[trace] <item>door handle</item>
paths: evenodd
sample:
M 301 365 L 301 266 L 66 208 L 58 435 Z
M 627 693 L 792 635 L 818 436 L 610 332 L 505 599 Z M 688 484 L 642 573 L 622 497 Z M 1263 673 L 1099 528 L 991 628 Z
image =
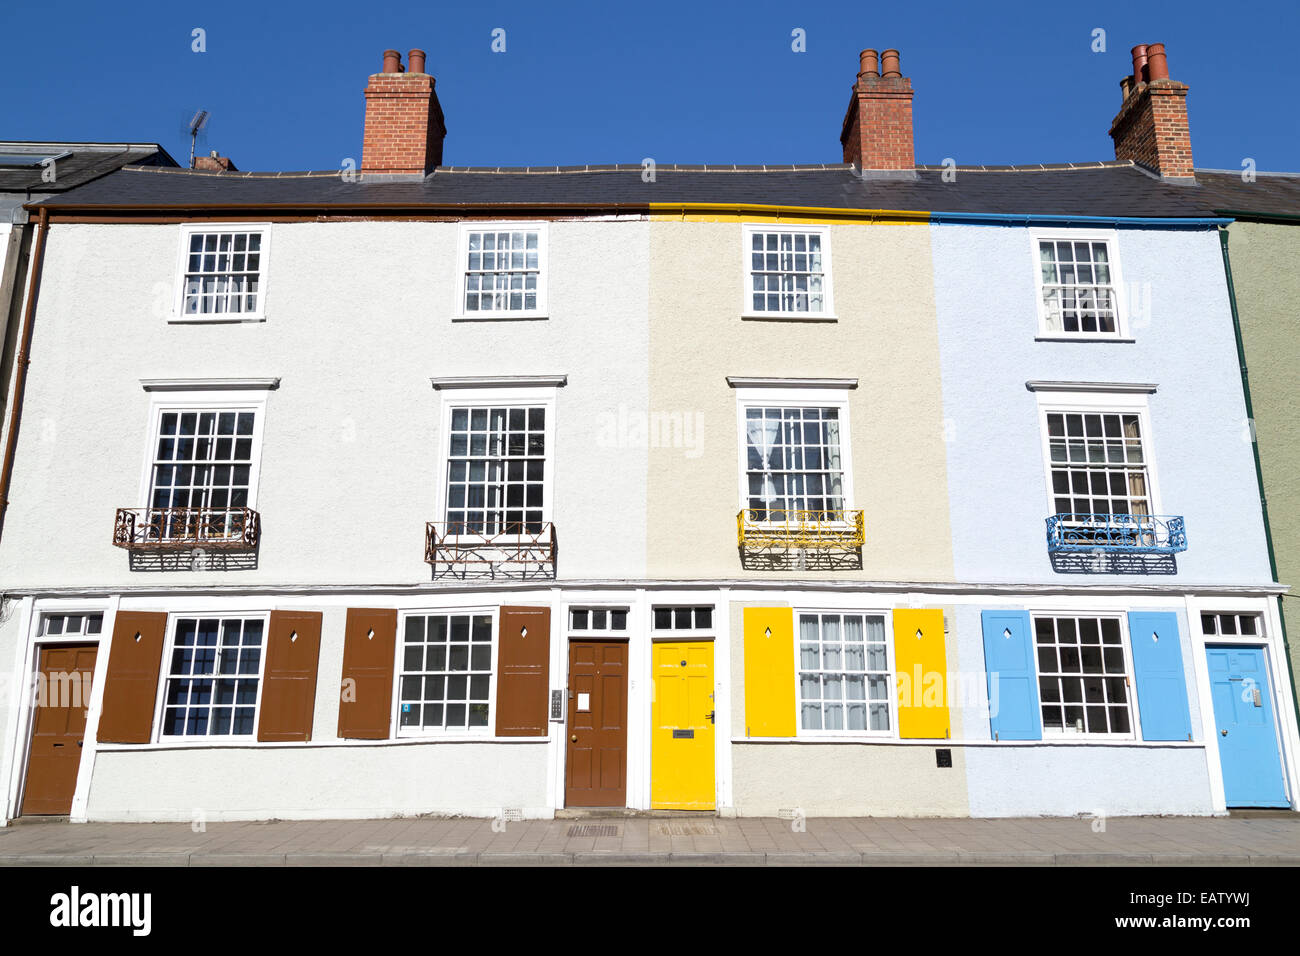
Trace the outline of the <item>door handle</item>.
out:
M 1221 735 L 1225 738 L 1228 734 L 1228 730 L 1224 729 L 1222 731 L 1221 729 Z
M 715 711 L 711 711 L 704 716 L 708 719 L 711 724 L 715 722 Z
M 577 742 L 578 738 L 576 734 L 570 736 L 571 743 L 572 742 Z

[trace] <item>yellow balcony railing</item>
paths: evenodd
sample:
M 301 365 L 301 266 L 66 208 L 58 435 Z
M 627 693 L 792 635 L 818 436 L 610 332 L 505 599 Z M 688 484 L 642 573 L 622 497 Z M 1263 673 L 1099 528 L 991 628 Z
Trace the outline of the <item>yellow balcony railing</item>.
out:
M 737 514 L 738 546 L 743 549 L 768 548 L 811 549 L 834 548 L 848 549 L 861 548 L 865 542 L 864 512 L 860 510 L 812 510 L 746 509 Z

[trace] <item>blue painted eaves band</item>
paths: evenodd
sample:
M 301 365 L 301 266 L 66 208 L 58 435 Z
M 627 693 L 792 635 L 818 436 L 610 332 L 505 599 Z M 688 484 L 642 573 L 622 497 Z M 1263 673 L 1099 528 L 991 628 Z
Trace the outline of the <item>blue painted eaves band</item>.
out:
M 1180 228 L 1212 228 L 1227 225 L 1234 221 L 1230 218 L 1208 217 L 1118 217 L 1074 215 L 981 213 L 931 211 L 929 219 L 933 223 L 1004 225 L 1040 225 L 1059 226 L 1082 225 L 1094 226 Z

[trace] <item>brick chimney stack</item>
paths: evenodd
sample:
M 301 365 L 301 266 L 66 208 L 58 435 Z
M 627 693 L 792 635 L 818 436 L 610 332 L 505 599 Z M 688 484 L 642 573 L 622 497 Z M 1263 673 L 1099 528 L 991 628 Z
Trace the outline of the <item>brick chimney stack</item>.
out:
M 425 73 L 425 51 L 413 48 L 409 53 L 409 70 L 402 67 L 400 53 L 395 50 L 384 51 L 382 72 L 370 76 L 365 92 L 366 108 L 361 170 L 363 175 L 373 178 L 423 178 L 442 163 L 443 144 L 446 133 L 443 113 L 436 95 L 434 77 Z
M 228 171 L 238 171 L 232 160 L 228 157 L 221 156 L 214 150 L 207 156 L 197 156 L 194 160 L 193 168 L 197 170 L 221 172 Z
M 1120 80 L 1123 97 L 1121 109 L 1113 121 L 1110 134 L 1114 141 L 1116 159 L 1133 160 L 1173 182 L 1194 182 L 1193 164 L 1186 104 L 1188 86 L 1170 79 L 1164 44 L 1136 45 L 1132 50 L 1133 74 Z
M 877 50 L 867 49 L 860 53 L 860 68 L 843 124 L 841 136 L 844 162 L 853 164 L 865 175 L 905 178 L 915 176 L 912 110 L 913 92 L 910 79 L 901 75 L 898 50 L 886 50 L 877 57 Z

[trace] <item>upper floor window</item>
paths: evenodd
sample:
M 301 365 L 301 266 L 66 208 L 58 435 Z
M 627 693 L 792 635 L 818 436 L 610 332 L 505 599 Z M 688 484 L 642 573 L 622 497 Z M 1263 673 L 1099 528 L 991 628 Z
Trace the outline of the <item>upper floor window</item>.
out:
M 223 618 L 183 617 L 175 621 L 170 657 L 167 664 L 162 709 L 161 736 L 251 736 L 255 731 L 263 660 L 264 619 L 257 617 L 235 617 Z
M 752 519 L 782 521 L 794 517 L 794 512 L 838 513 L 845 507 L 844 474 L 841 447 L 841 411 L 839 407 L 779 406 L 751 406 L 744 409 L 746 506 Z
M 1080 522 L 1093 515 L 1148 515 L 1152 514 L 1150 482 L 1144 445 L 1141 415 L 1134 411 L 1049 411 L 1046 415 L 1053 500 L 1056 514 L 1072 514 Z
M 449 534 L 535 533 L 541 531 L 546 505 L 547 409 L 543 406 L 491 406 L 452 407 L 451 411 L 447 473 L 446 519 Z
M 1116 240 L 1113 233 L 1079 230 L 1064 234 L 1033 232 L 1039 294 L 1040 333 L 1043 337 L 1082 338 L 1121 337 L 1123 321 L 1118 262 L 1115 252 Z
M 750 226 L 745 229 L 747 265 L 747 286 L 744 314 L 753 316 L 808 317 L 831 317 L 829 233 L 826 228 L 803 228 L 797 229 Z
M 264 317 L 265 293 L 265 262 L 268 233 L 267 227 L 215 227 L 206 225 L 182 227 L 182 280 L 178 314 L 181 319 L 257 319 Z
M 545 315 L 545 283 L 544 268 L 546 233 L 545 224 L 519 224 L 503 223 L 465 226 L 462 233 L 462 265 L 460 281 L 460 316 L 468 318 L 540 317 Z

